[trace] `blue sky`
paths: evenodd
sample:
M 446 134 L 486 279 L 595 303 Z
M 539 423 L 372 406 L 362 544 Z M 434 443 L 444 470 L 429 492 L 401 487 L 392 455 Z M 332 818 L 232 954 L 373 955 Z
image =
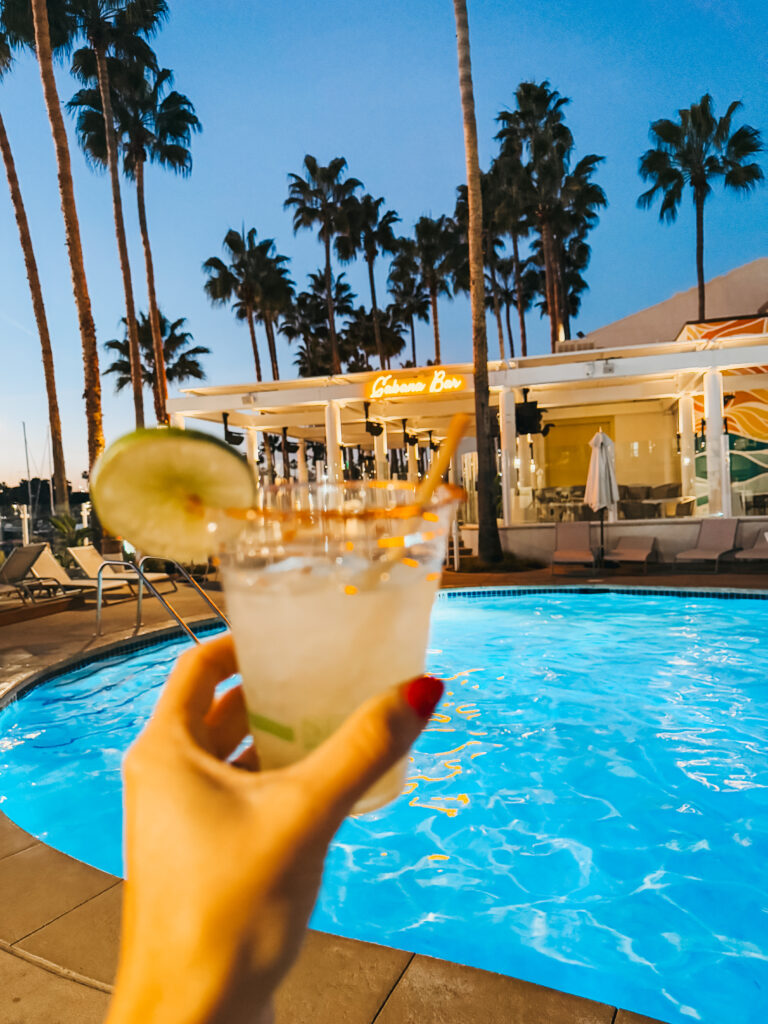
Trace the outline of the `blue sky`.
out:
M 161 63 L 175 70 L 177 88 L 192 98 L 205 129 L 194 143 L 194 171 L 186 182 L 153 168 L 147 178 L 148 207 L 161 306 L 169 317 L 185 316 L 197 342 L 213 349 L 205 364 L 211 385 L 251 381 L 254 376 L 246 328 L 225 311 L 207 305 L 200 264 L 218 253 L 228 227 L 255 226 L 261 237 L 274 237 L 300 287 L 322 261 L 322 248 L 310 233 L 293 237 L 289 212 L 283 210 L 288 171 L 298 171 L 307 151 L 322 161 L 344 154 L 351 172 L 400 214 L 405 232 L 421 214 L 452 213 L 456 186 L 465 179 L 452 4 L 447 0 L 299 0 L 286 4 L 177 0 L 169 23 L 154 42 Z M 495 115 L 511 102 L 520 80 L 546 78 L 572 102 L 567 112 L 579 156 L 591 152 L 607 157 L 597 176 L 610 202 L 591 238 L 593 251 L 588 293 L 574 330 L 588 331 L 695 284 L 693 218 L 688 201 L 674 227 L 660 226 L 656 214 L 636 210 L 638 157 L 647 146 L 649 123 L 712 92 L 719 113 L 732 98 L 744 100 L 743 119 L 768 133 L 765 45 L 768 10 L 761 0 L 646 0 L 642 2 L 468 0 L 481 161 L 485 167 L 495 153 Z M 76 485 L 87 463 L 80 347 L 58 200 L 53 152 L 36 64 L 24 56 L 0 87 L 0 106 L 13 147 L 38 257 L 53 339 L 69 475 Z M 25 474 L 21 423 L 27 421 L 32 474 L 47 472 L 47 416 L 39 348 L 10 201 L 0 193 L 0 367 L 0 479 L 12 483 Z M 73 168 L 89 284 L 100 343 L 116 336 L 122 300 L 107 178 L 90 171 L 73 141 Z M 716 192 L 706 210 L 705 263 L 708 278 L 767 253 L 768 187 L 746 201 Z M 440 304 L 444 360 L 471 359 L 469 304 L 461 297 Z M 130 396 L 115 396 L 108 377 L 102 393 L 107 441 L 133 426 Z M 147 308 L 132 186 L 124 187 L 137 306 Z M 532 351 L 545 351 L 549 332 L 537 313 L 528 315 Z M 346 270 L 362 302 L 369 302 L 362 268 Z M 279 354 L 282 376 L 293 375 L 292 352 L 282 341 Z M 77 88 L 63 67 L 57 77 L 63 101 Z M 430 327 L 420 324 L 416 343 L 425 357 L 430 352 Z

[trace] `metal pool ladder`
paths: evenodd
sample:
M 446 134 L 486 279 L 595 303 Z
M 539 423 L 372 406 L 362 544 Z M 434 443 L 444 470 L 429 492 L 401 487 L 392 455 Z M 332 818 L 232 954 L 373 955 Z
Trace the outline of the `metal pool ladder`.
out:
M 138 582 L 136 629 L 137 633 L 142 624 L 142 604 L 144 586 L 154 596 L 175 620 L 185 633 L 196 643 L 201 642 L 179 614 L 147 577 L 143 567 L 149 561 L 158 560 L 173 566 L 175 571 L 198 592 L 226 628 L 230 628 L 230 623 L 226 616 L 210 597 L 180 564 L 168 559 L 158 559 L 154 556 L 144 556 L 138 564 L 119 560 L 104 560 L 97 573 L 97 587 L 96 636 L 102 635 L 101 623 L 103 600 L 103 573 L 109 567 L 117 567 L 124 573 L 135 572 Z

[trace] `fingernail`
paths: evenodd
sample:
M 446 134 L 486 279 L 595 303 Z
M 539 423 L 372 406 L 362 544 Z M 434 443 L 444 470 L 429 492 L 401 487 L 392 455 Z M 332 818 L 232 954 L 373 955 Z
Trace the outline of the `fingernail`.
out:
M 425 719 L 430 717 L 443 694 L 444 688 L 442 681 L 430 675 L 424 675 L 405 684 L 400 688 L 404 699 L 419 716 Z

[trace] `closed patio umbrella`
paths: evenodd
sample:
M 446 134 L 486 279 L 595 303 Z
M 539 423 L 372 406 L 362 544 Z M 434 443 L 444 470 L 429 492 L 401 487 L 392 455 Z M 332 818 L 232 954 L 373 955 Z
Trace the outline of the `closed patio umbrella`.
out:
M 584 500 L 593 510 L 600 513 L 600 548 L 599 565 L 604 563 L 604 518 L 606 509 L 615 509 L 619 498 L 615 469 L 615 451 L 613 441 L 600 429 L 589 442 L 592 449 L 585 491 Z

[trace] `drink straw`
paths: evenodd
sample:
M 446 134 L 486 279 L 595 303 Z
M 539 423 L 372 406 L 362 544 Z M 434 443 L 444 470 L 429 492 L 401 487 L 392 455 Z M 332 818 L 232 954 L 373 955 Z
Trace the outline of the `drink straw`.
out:
M 457 413 L 451 419 L 445 440 L 440 446 L 437 456 L 431 466 L 428 474 L 419 487 L 416 493 L 416 503 L 421 507 L 426 505 L 441 482 L 446 472 L 470 421 L 469 415 L 465 413 Z

